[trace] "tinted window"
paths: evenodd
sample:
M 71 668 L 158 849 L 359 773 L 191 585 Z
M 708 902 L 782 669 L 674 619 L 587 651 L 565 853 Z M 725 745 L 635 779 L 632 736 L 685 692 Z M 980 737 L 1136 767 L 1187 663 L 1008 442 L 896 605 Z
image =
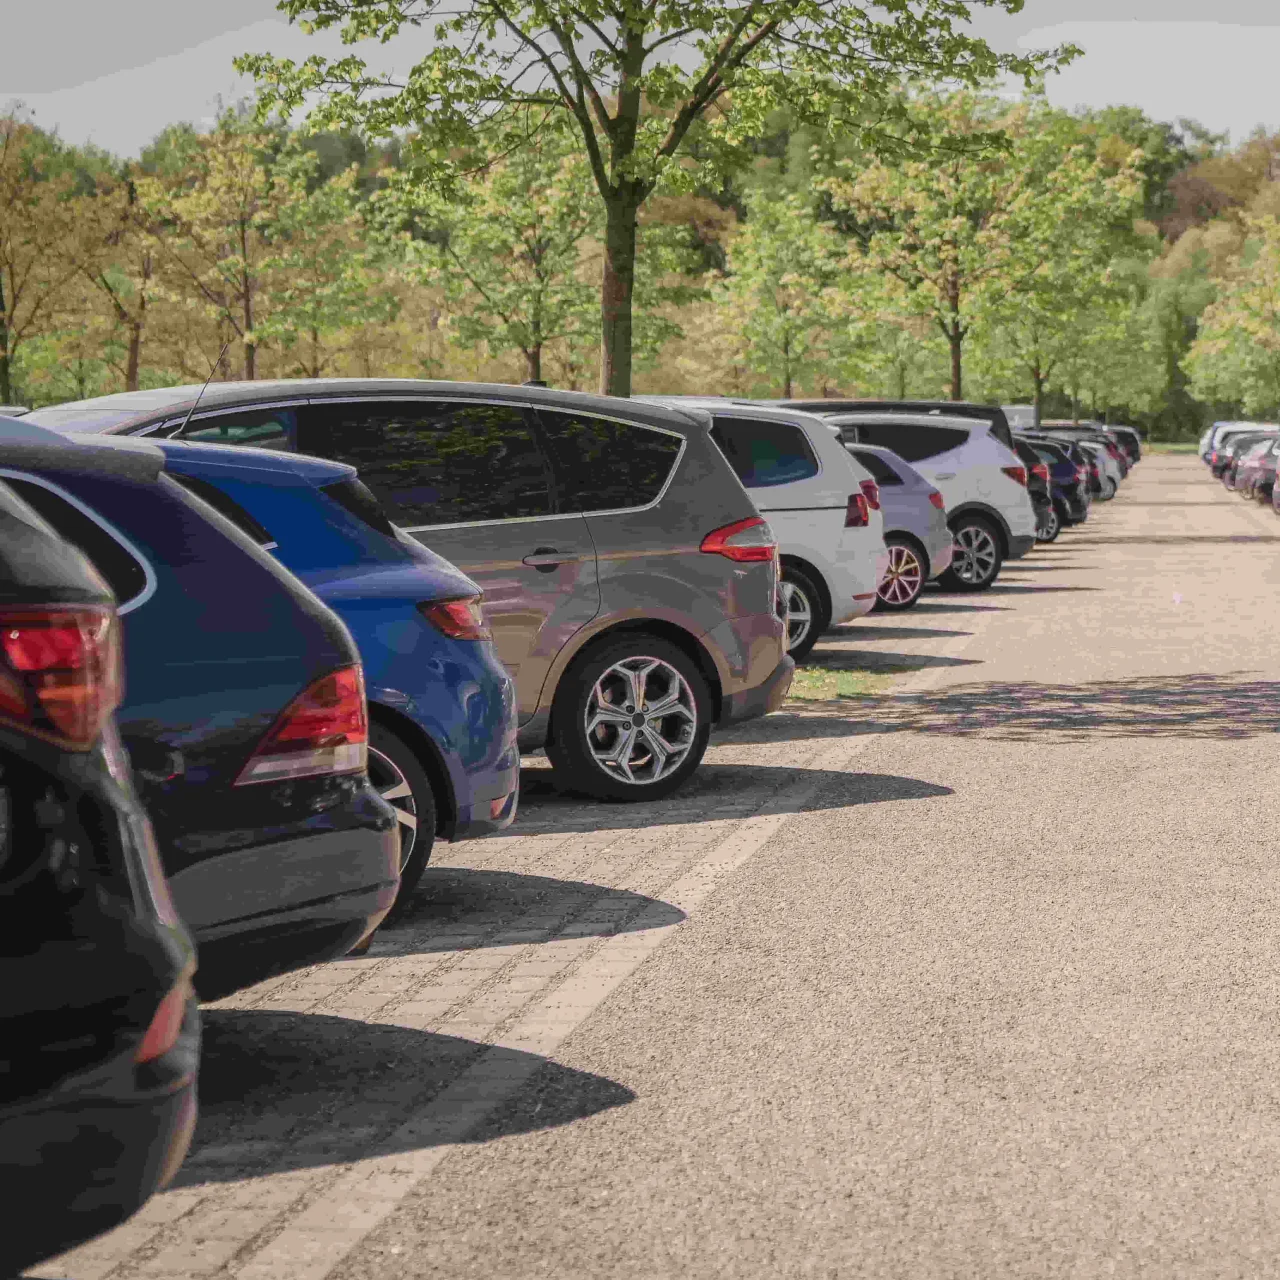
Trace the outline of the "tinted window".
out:
M 39 484 L 9 477 L 6 482 L 59 533 L 87 556 L 110 587 L 120 606 L 124 605 L 142 593 L 147 583 L 146 571 L 136 559 L 100 525 L 66 500 Z
M 851 454 L 873 477 L 882 486 L 903 485 L 903 480 L 883 458 L 873 453 L 854 449 L 849 449 Z
M 818 474 L 818 465 L 803 431 L 790 424 L 716 415 L 711 435 L 744 485 L 749 488 L 774 486 L 811 478 Z
M 272 449 L 290 449 L 290 433 L 294 425 L 295 411 L 285 408 L 270 409 L 251 409 L 193 419 L 186 427 L 175 432 L 171 438 L 192 442 L 243 445 Z
M 205 480 L 178 473 L 170 472 L 171 478 L 206 502 L 261 546 L 273 545 L 275 541 L 270 532 L 247 511 L 237 503 L 218 486 Z
M 623 509 L 647 505 L 660 495 L 684 443 L 680 436 L 632 424 L 591 416 L 540 410 L 537 417 L 546 437 L 555 468 L 560 511 L 579 512 Z
M 547 515 L 553 512 L 550 468 L 534 437 L 527 416 L 520 407 L 454 402 L 373 402 L 313 405 L 300 415 L 298 451 L 352 464 L 392 520 L 408 527 Z
M 321 491 L 366 525 L 387 536 L 394 537 L 395 533 L 391 522 L 375 495 L 357 478 L 323 486 Z
M 910 463 L 939 455 L 964 444 L 968 438 L 968 432 L 960 428 L 918 425 L 907 423 L 892 423 L 859 421 L 856 425 L 860 441 L 892 449 Z

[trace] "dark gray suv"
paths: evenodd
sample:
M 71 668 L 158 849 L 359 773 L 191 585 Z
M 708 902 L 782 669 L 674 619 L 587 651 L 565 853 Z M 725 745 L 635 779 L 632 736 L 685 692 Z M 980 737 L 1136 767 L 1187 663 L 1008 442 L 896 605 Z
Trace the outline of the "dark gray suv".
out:
M 400 380 L 324 379 L 211 384 L 186 422 L 201 389 L 184 387 L 107 396 L 37 411 L 27 419 L 60 431 L 147 435 L 290 450 L 353 464 L 394 522 L 459 567 L 484 590 L 484 613 L 502 659 L 517 681 L 521 749 L 545 748 L 563 785 L 608 799 L 656 799 L 673 791 L 698 767 L 712 728 L 766 714 L 782 703 L 794 671 L 777 608 L 777 550 L 772 533 L 712 440 L 706 415 L 623 400 L 527 387 Z

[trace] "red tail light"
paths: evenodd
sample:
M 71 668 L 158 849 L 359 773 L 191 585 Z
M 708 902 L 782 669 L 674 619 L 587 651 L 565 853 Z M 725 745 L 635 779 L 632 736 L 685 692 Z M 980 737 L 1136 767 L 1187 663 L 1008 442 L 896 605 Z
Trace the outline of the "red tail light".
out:
M 1000 468 L 1007 476 L 1019 484 L 1025 487 L 1027 483 L 1027 473 L 1025 468 L 1021 466 L 1008 466 Z
M 368 721 L 362 668 L 355 665 L 339 669 L 313 682 L 284 711 L 238 776 L 236 785 L 364 771 L 367 761 Z
M 118 620 L 113 608 L 84 606 L 72 608 L 2 609 L 0 618 L 0 716 L 18 723 L 22 728 L 77 750 L 88 750 L 98 738 L 110 714 L 121 701 L 122 682 Z
M 879 486 L 874 480 L 868 479 L 860 482 L 860 487 L 871 510 L 880 510 L 881 506 Z
M 867 496 L 863 491 L 848 497 L 844 526 L 847 528 L 866 527 L 869 523 L 870 512 L 871 508 Z
M 180 1034 L 188 1003 L 193 993 L 189 977 L 184 977 L 168 993 L 161 1002 L 143 1038 L 135 1052 L 134 1063 L 143 1064 L 153 1061 L 172 1049 Z
M 1050 481 L 1049 467 L 1044 463 L 1038 463 L 1033 466 L 1031 470 L 1033 474 L 1046 484 Z
M 1210 461 L 1211 465 L 1216 465 L 1219 459 L 1218 452 L 1215 450 L 1210 453 Z
M 930 503 L 936 508 L 940 510 L 945 510 L 945 501 L 942 494 L 936 490 L 930 490 L 928 497 Z
M 738 562 L 764 562 L 774 560 L 778 547 L 772 531 L 765 520 L 757 516 L 741 520 L 714 530 L 705 536 L 700 547 L 701 552 L 721 555 Z
M 478 596 L 451 600 L 419 603 L 417 607 L 422 616 L 445 635 L 453 639 L 472 640 L 485 640 L 491 638 L 491 632 L 484 620 Z
M 1092 479 L 1096 481 L 1100 480 L 1100 475 L 1098 465 L 1095 463 L 1090 463 L 1090 474 Z
M 1088 473 L 1086 467 L 1083 465 L 1077 465 L 1075 469 L 1077 482 L 1084 482 L 1087 478 Z

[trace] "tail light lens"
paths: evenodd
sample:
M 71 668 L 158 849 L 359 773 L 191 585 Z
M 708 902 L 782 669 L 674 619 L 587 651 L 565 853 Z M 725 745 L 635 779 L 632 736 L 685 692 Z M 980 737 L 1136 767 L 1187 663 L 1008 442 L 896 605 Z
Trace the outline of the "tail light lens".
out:
M 355 665 L 339 669 L 313 682 L 284 711 L 238 776 L 236 785 L 364 771 L 367 761 L 368 721 L 362 668 Z
M 860 482 L 860 487 L 871 510 L 880 510 L 881 505 L 879 485 L 873 480 L 869 479 Z
M 485 640 L 491 638 L 491 632 L 484 620 L 479 596 L 442 601 L 422 602 L 417 607 L 422 616 L 443 634 L 453 639 L 468 640 Z
M 1084 465 L 1077 465 L 1075 469 L 1077 482 L 1083 483 L 1087 478 L 1088 473 Z
M 0 609 L 0 715 L 21 727 L 73 749 L 86 750 L 95 743 L 108 719 L 121 700 L 122 680 L 118 619 L 113 608 L 84 606 L 72 608 Z
M 180 1034 L 188 1003 L 193 994 L 190 978 L 185 976 L 164 997 L 135 1052 L 134 1062 L 141 1065 L 155 1060 L 172 1049 Z
M 1032 468 L 1032 474 L 1039 478 L 1043 482 L 1048 484 L 1050 480 L 1049 467 L 1044 463 L 1037 463 Z
M 939 510 L 945 510 L 945 501 L 941 492 L 934 490 L 930 490 L 928 497 L 930 503 Z
M 847 528 L 866 527 L 869 523 L 870 512 L 871 508 L 865 493 L 861 492 L 848 496 L 844 526 Z
M 1218 453 L 1215 449 L 1210 455 L 1210 461 L 1211 465 L 1216 465 L 1219 459 Z
M 1025 487 L 1027 483 L 1027 473 L 1025 468 L 1021 466 L 1008 466 L 1000 468 L 1004 474 L 1019 484 Z
M 704 553 L 721 555 L 738 562 L 771 562 L 777 554 L 778 548 L 772 530 L 763 518 L 757 516 L 747 518 L 719 528 L 707 534 L 701 543 L 700 550 Z
M 1099 469 L 1096 463 L 1090 463 L 1090 475 L 1092 479 L 1096 481 L 1100 480 L 1100 476 Z

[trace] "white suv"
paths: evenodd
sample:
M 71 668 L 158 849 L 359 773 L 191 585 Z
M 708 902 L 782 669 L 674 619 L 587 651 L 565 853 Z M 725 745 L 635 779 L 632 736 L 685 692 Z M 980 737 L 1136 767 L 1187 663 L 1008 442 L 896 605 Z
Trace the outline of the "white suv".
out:
M 931 413 L 854 412 L 823 414 L 826 422 L 839 428 L 847 443 L 869 443 L 895 450 L 942 493 L 956 548 L 950 568 L 938 579 L 947 590 L 982 591 L 994 583 L 1005 560 L 1022 558 L 1036 543 L 1036 521 L 1023 462 L 996 435 L 990 422 L 977 418 Z
M 801 411 L 744 404 L 726 399 L 683 397 L 646 397 L 677 408 L 700 410 L 712 416 L 711 434 L 773 531 L 780 548 L 783 604 L 786 610 L 789 654 L 798 661 L 806 656 L 826 628 L 868 614 L 875 606 L 878 588 L 889 567 L 878 488 L 870 473 L 851 457 L 823 419 Z

